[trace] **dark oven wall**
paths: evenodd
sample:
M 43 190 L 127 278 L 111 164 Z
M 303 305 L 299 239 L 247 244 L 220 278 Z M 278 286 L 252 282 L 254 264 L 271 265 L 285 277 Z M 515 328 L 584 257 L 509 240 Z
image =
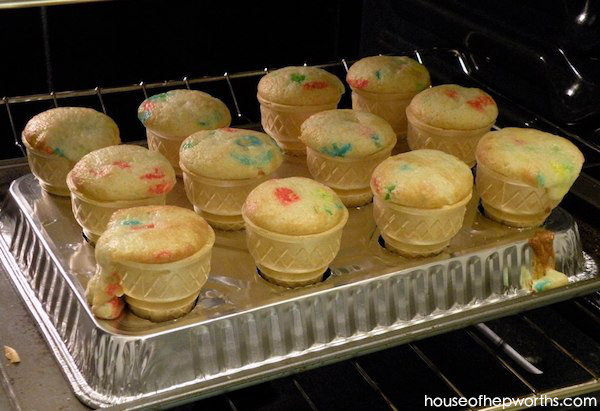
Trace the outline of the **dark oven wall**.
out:
M 361 54 L 385 53 L 416 48 L 440 47 L 457 48 L 466 51 L 477 71 L 476 76 L 490 87 L 586 139 L 600 149 L 600 14 L 600 2 L 589 0 L 514 0 L 492 1 L 457 0 L 440 1 L 432 0 L 372 0 L 364 2 Z
M 351 59 L 358 58 L 362 12 L 362 1 L 327 1 L 305 0 L 301 2 L 287 3 L 277 1 L 245 2 L 163 0 L 139 1 L 126 0 L 50 7 L 0 11 L 1 36 L 0 51 L 3 61 L 0 67 L 0 97 L 88 88 L 126 85 L 142 82 L 151 82 L 194 77 L 293 65 L 325 63 L 345 57 Z M 119 96 L 118 100 L 106 97 L 107 112 L 118 122 L 124 142 L 145 139 L 144 130 L 135 117 L 137 106 L 143 99 L 143 94 L 138 92 Z M 14 143 L 6 112 L 2 106 L 0 125 L 2 158 L 10 158 L 22 155 Z M 52 103 L 37 104 L 10 105 L 18 133 L 32 115 L 51 107 Z M 238 97 L 255 107 L 256 84 L 248 84 Z M 59 101 L 59 105 L 89 105 L 99 110 L 97 98 Z M 221 90 L 206 90 L 219 95 Z

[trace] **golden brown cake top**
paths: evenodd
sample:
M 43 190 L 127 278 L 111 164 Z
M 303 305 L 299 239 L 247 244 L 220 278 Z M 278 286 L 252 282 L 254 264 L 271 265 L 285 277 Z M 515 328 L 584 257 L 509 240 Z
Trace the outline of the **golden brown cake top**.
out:
M 425 66 L 410 58 L 405 56 L 370 56 L 362 59 L 353 64 L 350 68 L 346 78 L 348 83 L 353 90 L 365 91 L 376 93 L 388 93 L 409 94 L 413 95 L 427 88 L 431 85 L 430 76 L 428 71 Z
M 22 133 L 22 138 L 29 146 L 38 151 L 65 158 L 75 163 L 90 151 L 120 143 L 119 130 L 115 122 L 106 115 L 90 108 L 78 107 L 59 107 L 39 113 L 28 121 Z
M 546 188 L 551 198 L 562 198 L 566 193 L 580 173 L 584 160 L 583 155 L 576 146 L 564 138 L 534 129 L 514 128 L 505 128 L 498 131 L 492 131 L 483 136 L 477 147 L 476 152 L 477 162 L 493 171 L 509 178 L 517 180 L 534 187 Z
M 162 136 L 183 139 L 197 131 L 215 129 L 229 126 L 231 122 L 231 116 L 227 107 L 222 101 L 203 92 L 197 90 L 177 89 L 154 95 L 143 101 L 138 109 L 138 117 L 145 127 Z
M 199 216 L 191 210 L 173 206 L 145 206 L 118 210 L 112 216 L 105 231 L 98 240 L 96 246 L 96 255 L 97 261 L 102 263 L 131 262 L 155 264 L 175 262 L 191 256 L 202 249 L 206 245 L 213 245 L 215 237 L 213 231 L 203 218 Z
M 261 78 L 258 85 L 258 95 L 264 99 L 271 102 L 280 104 L 296 106 L 307 106 L 333 104 L 337 104 L 345 90 L 343 83 L 334 75 L 322 69 L 312 67 L 296 66 L 290 66 L 270 72 Z
M 371 188 L 373 193 L 385 201 L 404 206 L 428 209 L 453 205 L 463 200 L 471 194 L 473 185 L 473 178 L 470 168 L 463 162 L 454 156 L 440 151 L 424 149 L 402 153 L 384 160 L 374 171 L 371 180 Z
M 183 168 L 195 174 L 216 179 L 247 179 L 270 174 L 280 166 L 283 160 L 282 153 L 274 140 L 266 134 L 250 130 L 230 128 L 225 128 L 214 130 L 197 132 L 193 134 L 184 141 L 180 149 L 180 162 Z
M 380 117 L 373 114 L 344 109 L 323 111 L 313 115 L 302 124 L 300 140 L 309 147 L 328 156 L 336 158 L 362 158 L 385 149 L 389 149 L 396 144 L 396 136 L 390 125 Z
M 269 180 L 256 187 L 248 196 L 242 210 L 243 217 L 257 226 L 273 232 L 290 235 L 304 235 L 320 233 L 328 230 L 339 224 L 347 217 L 348 213 L 346 209 L 335 192 L 326 186 L 308 178 L 300 177 L 285 178 Z
M 77 192 L 92 200 L 105 201 L 138 200 L 166 194 L 172 189 L 176 182 L 175 174 L 173 168 L 166 158 L 159 153 L 134 145 L 120 145 L 103 148 L 92 152 L 83 157 L 68 174 L 67 181 L 70 190 Z
M 453 84 L 446 84 L 427 89 L 416 95 L 412 100 L 407 109 L 407 113 L 411 114 L 418 120 L 428 125 L 439 128 L 446 129 L 469 130 L 492 126 L 498 115 L 498 108 L 493 98 L 479 88 L 468 88 Z

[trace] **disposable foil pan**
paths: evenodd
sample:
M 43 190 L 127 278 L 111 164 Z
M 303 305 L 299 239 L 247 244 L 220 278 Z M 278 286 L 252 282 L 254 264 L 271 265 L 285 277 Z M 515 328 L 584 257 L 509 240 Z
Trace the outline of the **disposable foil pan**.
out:
M 372 205 L 351 210 L 339 254 L 330 267 L 331 275 L 320 284 L 290 291 L 267 282 L 259 276 L 245 245 L 245 232 L 217 232 L 210 277 L 191 313 L 180 319 L 156 324 L 129 314 L 109 322 L 94 318 L 84 298 L 85 285 L 95 270 L 94 250 L 82 237 L 80 228 L 72 216 L 69 199 L 45 194 L 31 174 L 14 180 L 1 211 L 0 256 L 16 288 L 33 315 L 77 396 L 92 407 L 120 404 L 135 407 L 212 395 L 234 388 L 330 362 L 568 298 L 600 288 L 595 263 L 582 253 L 578 232 L 571 215 L 560 209 L 554 210 L 545 227 L 556 233 L 557 269 L 569 275 L 570 285 L 536 295 L 520 287 L 521 268 L 530 266 L 532 252 L 526 241 L 534 231 L 508 228 L 482 217 L 475 197 L 469 205 L 463 228 L 443 255 L 411 260 L 390 253 L 380 245 L 379 234 L 372 217 Z M 279 176 L 307 174 L 301 159 L 287 159 Z M 167 202 L 192 208 L 179 181 Z

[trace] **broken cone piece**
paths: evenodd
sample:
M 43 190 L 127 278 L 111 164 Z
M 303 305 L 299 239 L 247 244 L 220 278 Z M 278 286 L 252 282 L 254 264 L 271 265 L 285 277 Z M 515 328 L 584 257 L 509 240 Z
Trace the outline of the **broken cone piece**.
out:
M 13 364 L 16 364 L 21 362 L 18 352 L 13 348 L 9 346 L 4 346 L 4 354 L 9 361 Z
M 555 270 L 554 233 L 547 230 L 538 230 L 528 242 L 533 251 L 532 266 L 530 275 L 531 277 L 527 282 L 526 286 L 537 293 L 551 289 L 563 286 L 568 284 L 568 277 L 563 273 Z

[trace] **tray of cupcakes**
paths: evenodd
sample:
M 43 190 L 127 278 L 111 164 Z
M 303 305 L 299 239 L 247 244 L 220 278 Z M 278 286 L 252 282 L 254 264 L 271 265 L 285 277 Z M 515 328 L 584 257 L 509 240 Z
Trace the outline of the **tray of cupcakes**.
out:
M 507 128 L 491 131 L 499 111 L 493 98 L 482 90 L 454 85 L 431 86 L 427 68 L 408 57 L 376 56 L 357 61 L 348 71 L 347 81 L 352 91 L 352 110 L 336 108 L 345 89 L 341 79 L 316 67 L 288 67 L 265 74 L 257 85 L 263 131 L 230 127 L 231 115 L 222 101 L 196 90 L 174 90 L 149 97 L 139 105 L 138 116 L 146 128 L 149 148 L 119 143 L 118 127 L 106 115 L 84 108 L 56 108 L 32 117 L 22 133 L 32 173 L 14 181 L 1 211 L 0 256 L 19 292 L 30 309 L 79 398 L 95 406 L 210 395 L 242 385 L 567 298 L 600 288 L 596 266 L 582 251 L 574 218 L 557 206 L 580 172 L 584 158 L 569 140 L 532 129 Z

